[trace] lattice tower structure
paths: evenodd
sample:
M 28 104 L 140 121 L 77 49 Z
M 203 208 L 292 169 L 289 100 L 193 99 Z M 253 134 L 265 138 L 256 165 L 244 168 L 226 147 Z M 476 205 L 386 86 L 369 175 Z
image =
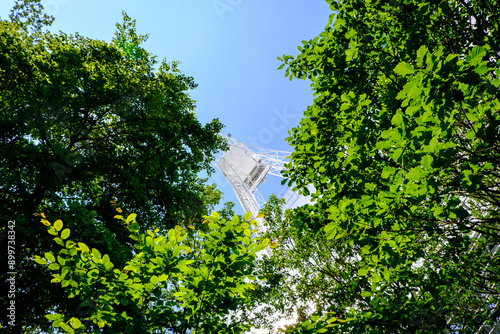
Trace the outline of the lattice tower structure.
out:
M 218 155 L 212 164 L 221 172 L 232 188 L 245 212 L 251 212 L 253 219 L 257 216 L 260 209 L 266 202 L 258 190 L 258 186 L 265 181 L 267 175 L 273 175 L 282 178 L 281 171 L 285 169 L 284 164 L 289 161 L 285 158 L 291 154 L 291 152 L 259 148 L 255 146 L 243 143 L 229 136 L 222 136 L 229 141 L 229 150 Z

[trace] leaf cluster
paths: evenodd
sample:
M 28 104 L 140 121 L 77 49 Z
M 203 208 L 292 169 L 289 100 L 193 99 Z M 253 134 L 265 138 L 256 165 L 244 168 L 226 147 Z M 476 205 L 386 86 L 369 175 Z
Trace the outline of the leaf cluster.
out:
M 158 229 L 143 231 L 135 219 L 137 214 L 132 214 L 125 218 L 119 214 L 116 218 L 121 220 L 130 233 L 130 238 L 134 241 L 135 253 L 133 259 L 127 262 L 122 268 L 115 266 L 107 254 L 102 255 L 98 249 L 88 247 L 85 243 L 69 240 L 70 229 L 63 229 L 63 221 L 57 220 L 53 225 L 45 218 L 41 222 L 47 226 L 47 232 L 55 236 L 53 241 L 61 246 L 58 252 L 46 252 L 44 257 L 35 256 L 34 261 L 54 272 L 51 283 L 60 283 L 70 298 L 77 298 L 82 302 L 80 306 L 88 313 L 75 315 L 52 313 L 46 315 L 54 327 L 61 328 L 65 333 L 99 332 L 103 329 L 110 333 L 242 333 L 249 325 L 237 320 L 239 312 L 245 311 L 248 300 L 247 292 L 257 287 L 251 282 L 258 280 L 254 275 L 254 261 L 257 253 L 266 247 L 269 241 L 252 236 L 250 230 L 257 222 L 248 220 L 249 214 L 241 222 L 237 216 L 227 221 L 214 212 L 212 216 L 204 216 L 205 222 L 210 227 L 206 233 L 198 229 L 195 238 L 191 237 L 183 227 L 178 226 L 168 231 L 167 235 L 160 234 Z

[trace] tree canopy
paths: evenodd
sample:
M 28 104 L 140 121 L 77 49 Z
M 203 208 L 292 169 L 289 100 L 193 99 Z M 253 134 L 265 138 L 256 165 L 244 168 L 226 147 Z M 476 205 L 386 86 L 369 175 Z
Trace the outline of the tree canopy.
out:
M 78 34 L 52 33 L 43 28 L 53 20 L 43 13 L 39 1 L 17 1 L 9 20 L 0 20 L 0 141 L 1 163 L 0 194 L 3 209 L 0 217 L 3 222 L 16 221 L 17 312 L 18 328 L 30 325 L 48 326 L 43 312 L 56 306 L 74 308 L 75 304 L 62 306 L 62 290 L 54 288 L 29 258 L 35 253 L 49 251 L 52 243 L 34 215 L 43 212 L 50 219 L 57 217 L 68 223 L 73 235 L 111 256 L 118 266 L 129 260 L 133 249 L 126 232 L 112 215 L 117 204 L 140 215 L 144 223 L 166 231 L 186 219 L 206 215 L 208 206 L 217 203 L 221 193 L 214 188 L 207 188 L 199 172 L 211 172 L 210 163 L 213 153 L 225 147 L 225 142 L 218 134 L 223 125 L 216 119 L 204 125 L 199 122 L 194 111 L 196 105 L 187 92 L 196 87 L 193 79 L 179 71 L 177 62 L 159 61 L 140 45 L 147 38 L 136 33 L 135 22 L 125 14 L 123 22 L 118 24 L 114 39 L 110 42 L 91 39 Z M 2 287 L 8 269 L 2 268 Z M 41 277 L 36 283 L 28 277 Z M 1 295 L 2 304 L 8 297 Z
M 475 332 L 489 328 L 500 318 L 499 194 L 500 138 L 500 40 L 498 2 L 494 0 L 448 1 L 328 1 L 333 12 L 326 28 L 319 36 L 299 46 L 299 55 L 281 57 L 286 77 L 311 80 L 315 98 L 298 126 L 292 129 L 288 141 L 294 149 L 286 173 L 289 183 L 307 195 L 309 185 L 315 186 L 314 202 L 284 215 L 279 209 L 279 203 L 270 203 L 269 237 L 281 238 L 281 245 L 264 268 L 277 281 L 267 289 L 289 285 L 271 294 L 269 314 L 300 306 L 298 323 L 287 330 L 296 333 L 344 332 L 348 333 Z

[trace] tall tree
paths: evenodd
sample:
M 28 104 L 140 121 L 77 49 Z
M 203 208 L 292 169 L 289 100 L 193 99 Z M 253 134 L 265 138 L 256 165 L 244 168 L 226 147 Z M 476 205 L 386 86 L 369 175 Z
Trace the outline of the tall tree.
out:
M 315 96 L 314 102 L 305 112 L 299 126 L 292 129 L 288 141 L 294 148 L 286 175 L 304 193 L 308 184 L 316 189 L 314 202 L 296 210 L 274 228 L 289 239 L 271 259 L 277 266 L 284 261 L 291 264 L 291 269 L 309 273 L 299 279 L 290 295 L 278 292 L 273 300 L 292 307 L 296 299 L 311 308 L 302 315 L 308 319 L 288 329 L 298 333 L 347 332 L 351 333 L 474 332 L 488 328 L 500 318 L 499 190 L 500 142 L 500 20 L 497 0 L 445 1 L 346 1 L 329 1 L 333 12 L 328 25 L 320 35 L 299 47 L 300 55 L 282 57 L 287 76 L 311 80 Z M 280 271 L 285 278 L 288 271 Z M 315 288 L 307 288 L 310 281 Z
M 118 24 L 115 38 L 109 43 L 84 37 L 78 34 L 52 33 L 42 30 L 43 24 L 50 24 L 51 18 L 44 15 L 39 1 L 17 1 L 10 20 L 0 20 L 0 127 L 0 162 L 1 166 L 0 193 L 3 208 L 0 218 L 1 222 L 15 221 L 16 270 L 2 269 L 2 285 L 7 271 L 16 271 L 16 328 L 31 325 L 47 328 L 48 324 L 43 316 L 46 310 L 56 306 L 74 308 L 72 304 L 60 305 L 62 292 L 49 284 L 50 278 L 27 260 L 35 253 L 50 250 L 51 242 L 34 215 L 43 211 L 48 218 L 56 216 L 68 222 L 73 234 L 111 255 L 116 264 L 123 265 L 131 256 L 132 245 L 127 238 L 128 233 L 113 219 L 114 204 L 119 203 L 142 217 L 141 224 L 150 224 L 167 231 L 182 220 L 205 214 L 209 199 L 203 192 L 213 192 L 198 175 L 200 171 L 211 171 L 210 162 L 214 153 L 226 144 L 218 134 L 223 125 L 216 119 L 203 126 L 194 113 L 195 104 L 187 92 L 197 86 L 192 78 L 181 73 L 175 62 L 158 61 L 140 45 L 147 37 L 136 34 L 135 21 L 125 14 L 123 24 Z M 3 293 L 0 297 L 2 305 L 9 301 Z

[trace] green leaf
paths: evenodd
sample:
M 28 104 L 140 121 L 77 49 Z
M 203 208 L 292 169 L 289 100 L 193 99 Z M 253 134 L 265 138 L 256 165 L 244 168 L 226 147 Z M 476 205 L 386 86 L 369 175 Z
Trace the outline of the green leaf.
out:
M 382 279 L 378 273 L 376 272 L 374 272 L 372 276 L 372 282 L 377 283 L 381 281 L 382 281 Z
M 88 247 L 85 243 L 79 242 L 78 243 L 78 248 L 79 248 L 84 252 L 89 252 L 89 248 Z
M 67 324 L 63 322 L 60 325 L 61 328 L 65 331 L 70 334 L 74 334 L 74 330 Z
M 106 270 L 109 270 L 113 268 L 114 267 L 113 263 L 108 261 L 109 262 L 105 262 L 104 265 Z
M 433 160 L 433 157 L 429 155 L 425 155 L 421 160 L 422 165 L 426 170 L 431 168 Z
M 137 214 L 133 213 L 131 214 L 127 217 L 126 222 L 129 223 L 134 220 L 135 220 L 135 219 L 137 216 Z
M 403 118 L 401 114 L 399 113 L 396 114 L 392 117 L 391 122 L 393 125 L 398 126 L 403 122 Z
M 423 63 L 425 59 L 424 59 L 426 55 L 428 52 L 428 48 L 424 45 L 422 45 L 417 51 L 417 64 L 418 66 L 422 66 Z
M 476 73 L 481 76 L 482 76 L 491 71 L 491 69 L 485 65 L 478 65 L 472 70 Z
M 60 256 L 57 256 L 58 263 L 62 266 L 64 266 L 66 262 L 66 260 Z
M 486 49 L 482 47 L 474 47 L 469 53 L 466 58 L 466 61 L 470 63 L 472 64 L 470 65 L 477 65 L 482 62 L 483 58 L 486 54 Z
M 385 167 L 384 167 L 381 174 L 381 178 L 386 179 L 390 177 L 395 171 L 396 169 L 393 167 L 387 166 Z
M 244 216 L 243 215 L 243 220 L 249 220 L 251 217 L 251 212 L 246 212 Z
M 61 318 L 62 316 L 63 315 L 59 314 L 55 313 L 57 314 L 48 314 L 44 316 L 49 320 L 54 321 Z
M 56 230 L 53 226 L 49 226 L 47 229 L 48 233 L 52 235 L 56 235 L 57 237 L 58 233 Z
M 68 238 L 70 234 L 70 230 L 68 229 L 64 229 L 61 233 L 61 239 L 66 239 Z
M 392 156 L 392 157 L 395 162 L 398 162 L 398 160 L 401 155 L 403 151 L 403 149 L 401 148 L 396 149 L 393 153 Z
M 221 226 L 215 223 L 211 222 L 209 222 L 208 225 L 211 229 L 216 230 L 220 230 L 221 228 Z M 214 235 L 218 235 L 220 234 L 216 234 Z
M 87 275 L 88 277 L 97 278 L 99 274 L 99 270 L 97 269 L 92 269 L 88 271 Z
M 48 269 L 53 270 L 58 270 L 60 267 L 61 266 L 57 263 L 51 263 L 48 267 Z
M 49 261 L 51 262 L 55 262 L 56 260 L 55 256 L 51 253 L 50 252 L 46 252 L 45 254 L 45 258 Z
M 395 67 L 394 71 L 395 73 L 403 76 L 414 73 L 415 70 L 413 66 L 405 62 L 401 62 Z
M 59 231 L 61 230 L 63 226 L 63 222 L 60 220 L 56 220 L 56 221 L 53 226 L 55 226 L 53 227 L 57 230 L 55 231 Z
M 365 291 L 361 293 L 361 296 L 366 298 L 372 296 L 372 293 L 368 291 Z
M 82 325 L 81 321 L 79 319 L 72 317 L 69 321 L 71 326 L 75 329 L 77 329 L 81 327 Z
M 99 252 L 100 251 L 94 248 L 92 248 L 92 253 L 96 259 L 97 258 L 99 261 L 101 258 L 101 253 Z
M 58 244 L 64 247 L 64 241 L 59 237 L 55 237 L 53 240 Z
M 36 255 L 34 259 L 36 263 L 44 265 L 47 264 L 47 261 L 44 259 L 37 255 Z
M 367 274 L 370 270 L 371 269 L 367 267 L 363 267 L 358 270 L 358 274 L 359 276 L 363 276 L 367 275 Z
M 410 170 L 407 174 L 407 177 L 409 181 L 417 181 L 421 180 L 425 173 L 420 166 L 418 166 L 411 169 Z
M 140 227 L 139 229 L 139 224 L 135 221 L 134 221 L 131 223 L 131 227 L 133 231 L 139 231 Z

